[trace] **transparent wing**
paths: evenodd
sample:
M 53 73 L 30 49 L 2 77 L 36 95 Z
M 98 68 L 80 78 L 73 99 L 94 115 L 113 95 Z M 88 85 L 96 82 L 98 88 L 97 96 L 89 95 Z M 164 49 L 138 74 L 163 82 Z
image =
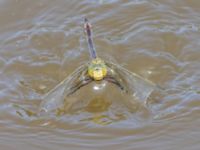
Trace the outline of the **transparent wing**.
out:
M 154 90 L 159 89 L 159 87 L 155 84 L 148 80 L 140 76 L 139 75 L 129 71 L 123 67 L 119 65 L 115 64 L 111 62 L 106 62 L 107 65 L 109 69 L 109 78 L 113 80 L 110 82 L 112 82 L 119 86 L 120 88 L 140 100 L 145 101 L 146 101 L 149 96 Z
M 87 79 L 87 65 L 89 64 L 84 64 L 78 68 L 70 75 L 61 82 L 54 88 L 47 93 L 43 98 L 43 100 L 41 103 L 39 112 L 48 112 L 56 109 L 62 106 L 66 97 L 73 93 L 81 87 L 85 85 L 90 81 L 88 77 Z

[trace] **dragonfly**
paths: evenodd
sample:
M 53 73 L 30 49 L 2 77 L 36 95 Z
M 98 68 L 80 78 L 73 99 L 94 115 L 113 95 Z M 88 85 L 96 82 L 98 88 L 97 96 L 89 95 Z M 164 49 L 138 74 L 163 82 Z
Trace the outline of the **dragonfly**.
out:
M 98 82 L 105 81 L 115 85 L 122 91 L 130 95 L 135 97 L 140 100 L 144 100 L 148 98 L 148 97 L 154 90 L 158 88 L 158 86 L 152 82 L 133 72 L 132 72 L 125 68 L 117 64 L 110 61 L 106 61 L 98 56 L 95 48 L 92 36 L 92 27 L 87 18 L 84 21 L 84 29 L 86 33 L 87 40 L 90 56 L 90 60 L 76 69 L 72 74 L 67 77 L 51 90 L 47 93 L 44 96 L 40 106 L 40 110 L 47 112 L 54 110 L 65 104 L 66 98 L 76 92 L 81 88 L 92 82 Z

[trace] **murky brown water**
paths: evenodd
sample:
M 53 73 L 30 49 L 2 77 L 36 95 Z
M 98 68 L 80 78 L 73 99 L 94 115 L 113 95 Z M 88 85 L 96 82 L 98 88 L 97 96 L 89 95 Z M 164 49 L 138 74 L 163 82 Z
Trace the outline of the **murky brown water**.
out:
M 113 149 L 120 150 L 173 150 L 198 150 L 200 146 L 199 140 L 200 136 L 199 128 L 200 124 L 200 41 L 200 14 L 200 0 L 170 0 L 166 1 L 158 0 L 75 0 L 0 0 L 0 106 L 0 150 L 19 150 L 23 149 L 36 150 L 62 150 L 66 149 L 75 150 L 82 149 L 93 150 L 100 149 L 109 150 Z M 131 111 L 124 101 L 127 97 L 120 93 L 118 89 L 111 85 L 99 93 L 92 92 L 92 84 L 79 91 L 84 96 L 92 96 L 90 101 L 84 108 L 81 102 L 71 112 L 61 116 L 50 115 L 43 118 L 35 116 L 32 112 L 37 111 L 41 101 L 41 97 L 82 64 L 90 58 L 82 26 L 84 17 L 88 17 L 93 25 L 96 48 L 100 56 L 105 59 L 110 59 L 122 65 L 128 69 L 166 88 L 165 94 L 155 93 L 149 98 L 147 107 L 132 103 L 135 107 Z

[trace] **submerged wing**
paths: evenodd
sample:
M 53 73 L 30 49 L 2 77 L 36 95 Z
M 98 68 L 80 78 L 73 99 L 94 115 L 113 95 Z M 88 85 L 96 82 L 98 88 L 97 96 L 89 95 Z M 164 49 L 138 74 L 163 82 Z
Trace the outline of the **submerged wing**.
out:
M 118 65 L 111 62 L 106 62 L 106 66 L 107 65 L 109 70 L 109 74 L 107 79 L 113 83 L 117 85 L 123 90 L 129 94 L 130 94 L 140 100 L 145 101 L 154 90 L 159 89 L 159 87 L 155 84 L 148 80 L 140 76 L 139 75 L 129 71 L 123 67 Z
M 47 93 L 43 98 L 43 100 L 40 106 L 40 112 L 48 112 L 56 109 L 62 106 L 66 97 L 72 94 L 77 90 L 83 86 L 89 83 L 91 80 L 87 75 L 87 69 L 88 63 L 83 65 L 78 68 L 70 75 L 61 82 L 54 88 Z

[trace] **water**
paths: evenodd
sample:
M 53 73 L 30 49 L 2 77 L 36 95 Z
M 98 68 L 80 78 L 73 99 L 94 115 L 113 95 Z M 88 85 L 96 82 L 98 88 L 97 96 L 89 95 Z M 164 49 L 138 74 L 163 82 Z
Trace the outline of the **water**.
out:
M 52 1 L 42 0 L 6 0 L 0 0 L 0 106 L 0 149 L 6 150 L 27 148 L 28 149 L 48 150 L 63 149 L 77 150 L 81 149 L 117 149 L 130 150 L 134 149 L 165 150 L 197 150 L 200 146 L 199 142 L 200 134 L 199 129 L 200 121 L 199 117 L 200 107 L 199 99 L 200 93 L 199 75 L 200 65 L 199 41 L 200 37 L 199 30 L 200 19 L 199 14 L 200 2 L 194 0 L 188 1 L 184 0 L 168 1 L 164 2 L 160 0 L 134 0 L 130 1 L 118 0 L 96 0 L 70 1 L 56 0 Z M 53 113 L 48 116 L 40 117 L 35 114 L 41 102 L 41 97 L 71 73 L 79 66 L 89 60 L 89 55 L 86 41 L 82 26 L 84 17 L 88 17 L 93 24 L 94 40 L 98 54 L 106 60 L 111 60 L 165 88 L 165 93 L 152 93 L 147 102 L 146 106 L 134 101 L 130 110 L 126 95 L 120 94 L 117 88 L 110 85 L 99 93 L 93 93 L 92 85 L 82 89 L 77 93 L 77 97 L 84 93 L 85 99 L 90 97 L 90 102 L 79 102 L 70 112 L 58 117 Z

